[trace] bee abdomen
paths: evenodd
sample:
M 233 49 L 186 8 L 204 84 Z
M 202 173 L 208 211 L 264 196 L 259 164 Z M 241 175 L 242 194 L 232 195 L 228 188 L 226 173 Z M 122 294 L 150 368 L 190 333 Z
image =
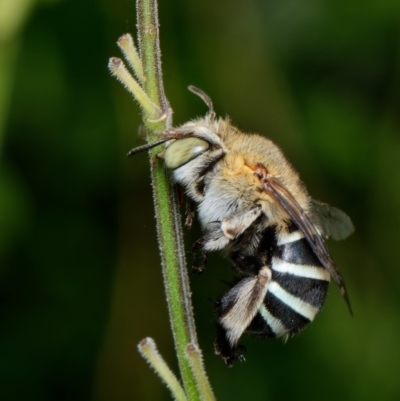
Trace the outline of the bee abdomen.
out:
M 238 245 L 231 253 L 231 260 L 234 266 L 238 271 L 247 276 L 234 285 L 229 292 L 222 297 L 217 304 L 218 324 L 218 334 L 215 344 L 215 351 L 230 365 L 234 359 L 238 357 L 238 341 L 243 331 L 261 338 L 283 337 L 287 338 L 297 333 L 313 320 L 322 307 L 326 297 L 330 278 L 330 274 L 323 266 L 300 231 L 292 224 L 286 231 L 278 231 L 276 226 L 269 226 L 260 234 L 257 250 L 248 252 L 248 248 L 240 247 L 245 239 L 254 235 L 254 230 L 245 233 Z M 245 314 L 238 320 L 238 314 L 233 314 L 232 310 L 241 302 L 250 313 L 249 298 L 247 288 L 247 283 L 256 283 L 262 270 L 270 272 L 265 288 L 265 292 L 253 292 L 252 300 L 259 302 L 254 316 L 249 323 L 245 323 Z M 235 319 L 226 319 L 229 315 L 234 315 Z
M 262 306 L 259 311 L 258 316 L 249 327 L 249 331 L 265 337 L 271 337 L 271 332 L 276 336 L 291 336 L 302 329 L 313 320 L 321 308 L 326 298 L 330 276 L 316 256 L 300 231 L 296 230 L 291 232 L 285 232 L 277 235 L 277 241 L 272 251 L 271 258 L 272 279 L 268 286 L 268 291 Z

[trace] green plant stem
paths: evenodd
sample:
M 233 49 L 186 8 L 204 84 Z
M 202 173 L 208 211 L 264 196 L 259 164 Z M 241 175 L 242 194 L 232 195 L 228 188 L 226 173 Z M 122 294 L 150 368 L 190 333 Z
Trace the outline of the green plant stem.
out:
M 189 328 L 194 327 L 194 323 L 188 324 L 188 320 L 192 322 L 193 318 L 191 313 L 189 314 L 191 307 L 186 304 L 190 301 L 190 296 L 184 286 L 184 282 L 188 282 L 187 278 L 183 281 L 180 277 L 186 273 L 180 267 L 181 258 L 178 252 L 182 247 L 178 245 L 178 239 L 175 234 L 176 220 L 172 211 L 177 209 L 172 206 L 172 203 L 176 201 L 174 191 L 162 165 L 154 156 L 151 156 L 151 172 L 155 206 L 156 212 L 157 230 L 163 270 L 164 281 L 171 326 L 174 337 L 175 346 L 177 354 L 179 366 L 186 393 L 190 400 L 201 400 L 197 390 L 196 380 L 186 357 L 185 350 L 186 346 L 191 342 L 191 334 Z
M 170 108 L 169 103 L 165 95 L 163 84 L 161 64 L 161 54 L 159 42 L 158 11 L 157 0 L 137 0 L 137 16 L 138 38 L 141 60 L 143 65 L 143 69 L 145 80 L 144 85 L 145 91 L 151 100 L 163 110 L 164 114 L 167 118 L 165 120 L 157 122 L 152 122 L 148 121 L 155 118 L 147 115 L 143 116 L 148 119 L 144 123 L 149 129 L 149 140 L 153 140 L 155 136 L 151 133 L 161 132 L 170 127 L 172 123 L 172 112 Z
M 189 343 L 197 344 L 197 340 L 191 302 L 190 292 L 185 259 L 181 224 L 178 205 L 175 190 L 161 162 L 156 156 L 157 150 L 153 149 L 150 153 L 151 172 L 159 243 L 167 301 L 170 319 L 180 371 L 186 394 L 189 400 L 202 400 L 195 377 L 186 354 L 186 348 Z M 149 131 L 149 140 L 154 140 L 154 133 L 159 133 L 171 127 L 172 119 L 172 112 L 164 92 L 162 77 L 159 38 L 157 4 L 156 0 L 137 0 L 138 30 L 139 45 L 144 74 L 144 89 L 151 101 L 161 109 L 163 114 L 158 122 L 144 113 L 144 122 Z M 204 380 L 209 383 L 203 369 Z

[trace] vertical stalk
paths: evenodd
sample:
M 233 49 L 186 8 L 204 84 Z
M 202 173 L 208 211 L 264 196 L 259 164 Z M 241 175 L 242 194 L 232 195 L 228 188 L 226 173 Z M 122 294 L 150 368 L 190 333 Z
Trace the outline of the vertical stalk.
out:
M 157 226 L 158 239 L 161 255 L 163 274 L 170 319 L 180 371 L 186 394 L 189 400 L 200 400 L 201 398 L 196 379 L 186 355 L 186 348 L 189 343 L 197 344 L 197 339 L 191 301 L 188 276 L 186 266 L 181 224 L 176 194 L 161 162 L 156 156 L 157 150 L 153 149 L 150 153 L 150 162 Z M 144 111 L 144 122 L 149 131 L 148 136 L 149 141 L 154 140 L 154 133 L 159 133 L 171 127 L 172 121 L 172 111 L 166 98 L 163 85 L 161 65 L 161 56 L 159 40 L 157 0 L 137 0 L 138 36 L 140 54 L 143 65 L 145 91 L 152 102 L 162 110 L 162 116 L 150 115 Z M 204 379 L 208 382 L 204 371 Z
M 161 256 L 163 275 L 170 320 L 181 375 L 184 386 L 185 396 L 189 401 L 210 401 L 215 399 L 208 381 L 202 361 L 202 356 L 197 342 L 185 256 L 179 207 L 175 189 L 160 160 L 156 155 L 158 151 L 153 147 L 149 152 L 159 248 Z M 171 128 L 172 122 L 172 111 L 165 95 L 162 77 L 158 22 L 157 0 L 137 0 L 138 37 L 140 56 L 138 54 L 132 38 L 129 34 L 123 35 L 117 42 L 139 82 L 130 75 L 122 60 L 112 57 L 109 62 L 110 71 L 126 88 L 138 102 L 142 109 L 143 120 L 148 132 L 148 141 L 157 143 L 162 133 Z M 156 350 L 153 340 L 149 341 L 144 340 L 139 346 L 139 350 L 164 381 L 168 384 L 173 394 L 182 399 L 183 395 L 172 374 Z M 186 352 L 189 343 L 196 351 L 195 358 Z M 154 346 L 148 346 L 151 342 Z
M 172 121 L 172 111 L 170 108 L 169 103 L 165 95 L 163 84 L 161 62 L 161 53 L 159 39 L 158 11 L 157 0 L 137 0 L 136 4 L 137 10 L 138 41 L 145 79 L 144 84 L 145 91 L 153 102 L 160 107 L 163 112 L 163 116 L 158 117 L 165 120 L 154 122 L 154 116 L 145 116 L 151 120 L 144 123 L 150 128 L 149 139 L 153 139 L 152 132 L 162 132 L 166 128 L 170 128 Z

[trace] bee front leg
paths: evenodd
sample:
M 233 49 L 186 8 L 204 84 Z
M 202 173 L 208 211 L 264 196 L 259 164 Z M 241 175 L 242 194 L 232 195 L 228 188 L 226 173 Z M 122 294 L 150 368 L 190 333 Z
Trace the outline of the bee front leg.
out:
M 211 149 L 198 156 L 196 159 L 196 168 L 193 168 L 191 162 L 187 163 L 180 167 L 174 170 L 174 180 L 182 185 L 186 188 L 186 192 L 189 197 L 196 202 L 202 202 L 204 198 L 205 188 L 205 184 L 204 179 L 207 174 L 220 159 L 224 157 L 225 151 L 220 147 L 217 149 Z
M 186 228 L 190 229 L 192 225 L 194 219 L 196 207 L 196 205 L 194 201 L 190 199 L 188 199 L 186 205 L 186 217 L 185 224 Z
M 202 272 L 206 266 L 207 260 L 207 253 L 223 249 L 230 241 L 230 239 L 226 237 L 220 227 L 222 225 L 219 223 L 212 223 L 207 230 L 206 234 L 198 240 L 195 243 L 192 249 L 194 255 L 193 270 L 196 272 Z

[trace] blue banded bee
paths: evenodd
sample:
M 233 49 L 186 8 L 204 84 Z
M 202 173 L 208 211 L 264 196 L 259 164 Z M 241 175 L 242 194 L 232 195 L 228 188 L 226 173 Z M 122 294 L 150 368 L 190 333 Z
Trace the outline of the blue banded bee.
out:
M 174 181 L 183 186 L 190 200 L 197 205 L 197 212 L 205 234 L 194 244 L 193 251 L 195 255 L 194 269 L 201 271 L 205 266 L 207 253 L 226 249 L 232 266 L 238 271 L 240 278 L 225 295 L 215 302 L 217 317 L 217 338 L 215 342 L 215 352 L 230 366 L 235 359 L 243 359 L 238 342 L 244 332 L 263 338 L 280 337 L 289 338 L 301 330 L 312 321 L 323 306 L 331 276 L 338 286 L 350 309 L 347 292 L 342 278 L 335 266 L 323 241 L 323 237 L 344 238 L 353 232 L 351 220 L 340 210 L 311 199 L 298 175 L 277 146 L 267 138 L 253 134 L 245 134 L 231 124 L 230 120 L 216 117 L 210 98 L 197 88 L 189 87 L 191 91 L 200 96 L 210 109 L 204 118 L 199 118 L 163 133 L 159 141 L 131 150 L 128 155 L 168 142 L 166 148 L 160 155 L 164 159 L 166 167 L 171 170 Z M 190 226 L 193 216 L 190 212 L 187 221 Z

